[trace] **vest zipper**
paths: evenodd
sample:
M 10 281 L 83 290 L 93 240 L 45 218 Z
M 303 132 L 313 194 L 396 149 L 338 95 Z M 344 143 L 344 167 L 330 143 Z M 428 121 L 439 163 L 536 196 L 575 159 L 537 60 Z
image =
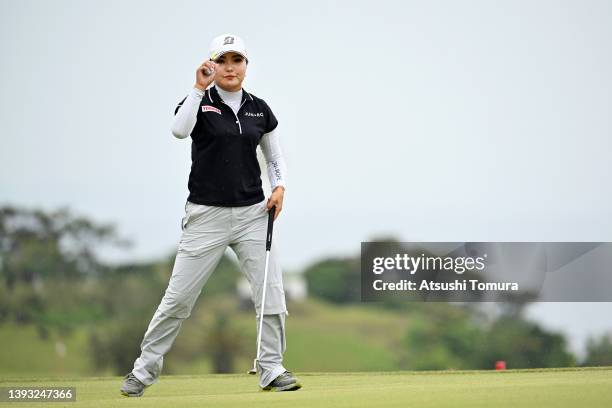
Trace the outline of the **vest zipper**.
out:
M 236 123 L 238 124 L 239 128 L 239 133 L 242 134 L 241 125 L 238 117 L 231 107 L 222 100 L 220 101 L 228 106 L 234 115 L 236 119 Z M 246 100 L 246 98 L 241 104 L 237 112 L 239 113 L 240 110 Z

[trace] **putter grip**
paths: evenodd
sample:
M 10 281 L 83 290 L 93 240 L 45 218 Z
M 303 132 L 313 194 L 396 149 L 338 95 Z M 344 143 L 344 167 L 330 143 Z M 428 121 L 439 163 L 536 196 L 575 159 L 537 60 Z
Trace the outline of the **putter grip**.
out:
M 271 248 L 272 240 L 273 228 L 274 216 L 276 207 L 274 205 L 268 212 L 268 225 L 267 229 L 266 246 L 266 251 L 269 251 Z

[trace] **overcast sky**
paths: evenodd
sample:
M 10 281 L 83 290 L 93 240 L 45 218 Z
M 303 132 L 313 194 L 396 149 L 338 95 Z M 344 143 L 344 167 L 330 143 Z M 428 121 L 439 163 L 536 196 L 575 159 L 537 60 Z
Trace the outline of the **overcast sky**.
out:
M 274 229 L 285 271 L 297 271 L 325 255 L 358 255 L 360 242 L 387 234 L 408 241 L 612 241 L 611 142 L 612 3 L 608 1 L 449 1 L 292 2 L 14 1 L 0 0 L 1 97 L 0 102 L 0 203 L 53 209 L 64 206 L 100 222 L 115 222 L 121 235 L 135 241 L 135 248 L 124 253 L 107 253 L 114 261 L 165 256 L 176 250 L 186 197 L 190 160 L 190 140 L 176 140 L 170 132 L 174 108 L 194 84 L 194 70 L 207 56 L 210 39 L 230 31 L 244 37 L 250 57 L 244 89 L 266 100 L 279 120 L 279 132 L 289 174 L 284 209 Z M 549 325 L 569 331 L 574 339 L 612 327 L 610 304 L 547 304 L 533 311 Z M 585 322 L 584 313 L 595 313 L 602 318 Z

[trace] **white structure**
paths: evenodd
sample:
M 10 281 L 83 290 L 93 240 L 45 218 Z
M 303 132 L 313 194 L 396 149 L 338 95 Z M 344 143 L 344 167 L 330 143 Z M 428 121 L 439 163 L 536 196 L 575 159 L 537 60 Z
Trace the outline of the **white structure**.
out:
M 307 287 L 306 282 L 302 275 L 298 273 L 285 273 L 283 276 L 283 286 L 287 300 L 296 301 L 303 301 L 307 296 Z M 242 304 L 252 307 L 251 300 L 251 288 L 247 279 L 243 276 L 237 281 L 237 292 L 240 298 Z

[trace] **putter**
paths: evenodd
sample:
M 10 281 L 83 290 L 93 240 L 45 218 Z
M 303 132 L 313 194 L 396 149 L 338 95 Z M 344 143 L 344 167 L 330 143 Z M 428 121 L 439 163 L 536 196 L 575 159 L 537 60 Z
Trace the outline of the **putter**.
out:
M 260 318 L 259 321 L 258 340 L 257 341 L 257 355 L 253 363 L 253 368 L 246 373 L 253 375 L 257 374 L 257 362 L 259 361 L 261 345 L 261 339 L 263 323 L 264 310 L 266 293 L 267 279 L 269 256 L 271 247 L 274 217 L 276 207 L 274 205 L 268 212 L 268 221 L 266 241 L 266 254 L 264 274 L 262 298 Z

